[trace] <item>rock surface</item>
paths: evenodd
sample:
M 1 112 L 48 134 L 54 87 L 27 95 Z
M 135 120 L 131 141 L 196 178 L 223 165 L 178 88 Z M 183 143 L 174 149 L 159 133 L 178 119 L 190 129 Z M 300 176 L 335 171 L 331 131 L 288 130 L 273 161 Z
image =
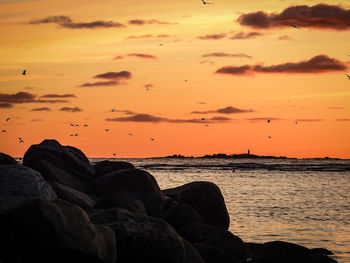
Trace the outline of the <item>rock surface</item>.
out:
M 55 191 L 52 189 L 51 185 L 46 182 L 40 173 L 28 167 L 25 167 L 21 165 L 0 165 L 0 208 L 4 209 L 14 205 L 21 202 L 35 199 L 56 200 L 57 198 Z
M 0 153 L 0 165 L 16 164 L 18 164 L 18 162 L 12 157 L 4 153 Z
M 135 167 L 131 163 L 122 161 L 110 161 L 107 160 L 98 162 L 94 165 L 93 166 L 95 169 L 96 173 L 96 177 L 100 177 L 105 175 L 111 172 L 114 172 L 126 169 L 134 169 Z
M 94 189 L 92 181 L 95 176 L 94 168 L 92 167 L 87 158 L 79 149 L 69 146 L 63 146 L 55 140 L 45 140 L 39 144 L 31 146 L 24 155 L 23 164 L 32 168 L 40 172 L 45 179 L 49 182 L 56 182 L 84 193 L 94 194 Z
M 227 209 L 225 204 L 224 199 L 219 188 L 215 184 L 208 182 L 192 182 L 179 187 L 163 190 L 163 193 L 167 196 L 182 204 L 186 204 L 190 206 L 198 212 L 198 213 L 205 221 L 209 225 L 221 227 L 227 230 L 229 226 L 230 221 Z

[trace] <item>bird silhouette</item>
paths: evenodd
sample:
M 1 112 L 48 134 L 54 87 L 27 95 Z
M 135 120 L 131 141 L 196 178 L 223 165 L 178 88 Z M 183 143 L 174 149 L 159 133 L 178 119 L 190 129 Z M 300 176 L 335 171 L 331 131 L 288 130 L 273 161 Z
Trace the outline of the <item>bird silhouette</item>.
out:
M 346 74 L 345 74 L 348 78 L 350 81 L 350 75 Z
M 7 119 L 6 117 L 6 122 L 8 122 L 11 118 L 9 116 Z
M 28 70 L 23 70 L 22 75 L 26 75 L 26 71 Z
M 270 123 L 270 120 L 268 118 L 267 123 Z
M 18 137 L 19 141 L 19 143 L 23 143 L 24 142 L 22 138 L 20 137 Z
M 146 83 L 145 87 L 148 92 L 150 90 L 149 87 L 151 85 L 147 84 Z
M 129 136 L 133 136 L 133 134 L 132 133 L 128 133 Z
M 115 152 L 114 154 L 113 152 L 113 156 L 116 156 Z
M 205 118 L 201 118 L 201 120 L 205 120 Z
M 298 121 L 296 121 L 295 124 L 298 124 Z
M 112 111 L 110 112 L 116 112 L 116 109 L 114 108 L 110 110 Z
M 154 138 L 150 138 L 151 142 L 152 141 L 156 140 Z
M 110 131 L 110 129 L 105 129 L 106 132 Z
M 88 125 L 86 124 L 84 124 L 84 127 L 88 127 Z
M 70 124 L 70 126 L 74 126 L 74 124 Z
M 6 133 L 6 130 L 3 130 L 0 132 L 5 133 Z
M 300 29 L 297 25 L 291 24 L 288 26 L 294 27 L 292 28 Z
M 70 136 L 74 136 L 74 134 L 70 134 Z
M 78 125 L 80 124 L 77 124 L 73 126 L 77 127 L 80 126 Z
M 210 125 L 206 124 L 203 126 L 207 127 Z
M 159 46 L 163 46 L 165 45 L 161 43 L 160 45 L 159 43 Z
M 267 136 L 269 140 L 270 139 L 273 138 L 271 136 Z
M 202 1 L 204 5 L 208 4 L 212 4 L 214 3 L 203 1 L 205 0 L 202 0 Z
M 78 136 L 80 134 L 74 134 L 74 136 Z

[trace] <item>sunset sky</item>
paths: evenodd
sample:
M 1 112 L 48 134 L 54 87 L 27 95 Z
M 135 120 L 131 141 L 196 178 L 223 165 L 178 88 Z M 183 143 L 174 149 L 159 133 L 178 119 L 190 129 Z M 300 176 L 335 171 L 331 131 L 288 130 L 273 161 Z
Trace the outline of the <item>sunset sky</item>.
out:
M 349 1 L 228 0 L 207 0 L 214 3 L 205 5 L 199 0 L 179 0 L 175 1 L 153 0 L 144 1 L 132 0 L 0 0 L 0 145 L 0 152 L 21 158 L 30 145 L 39 143 L 45 139 L 56 139 L 63 145 L 71 145 L 80 149 L 89 157 L 112 157 L 113 153 L 118 157 L 151 157 L 178 154 L 198 156 L 217 153 L 243 153 L 250 149 L 251 154 L 284 156 L 301 158 L 326 157 L 350 158 L 350 76 L 350 31 L 350 5 Z M 19 143 L 19 136 L 25 143 Z M 21 74 L 26 69 L 26 75 Z

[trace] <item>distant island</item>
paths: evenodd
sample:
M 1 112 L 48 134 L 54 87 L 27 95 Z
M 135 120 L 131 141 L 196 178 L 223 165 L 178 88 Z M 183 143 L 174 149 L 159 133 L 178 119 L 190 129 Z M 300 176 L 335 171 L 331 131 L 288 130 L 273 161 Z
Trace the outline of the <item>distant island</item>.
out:
M 210 155 L 206 155 L 197 157 L 189 156 L 184 156 L 179 154 L 175 154 L 170 156 L 160 157 L 155 157 L 158 158 L 177 158 L 181 159 L 188 158 L 230 158 L 235 159 L 252 158 L 257 159 L 261 158 L 270 159 L 293 159 L 295 158 L 290 158 L 283 156 L 267 156 L 261 155 L 263 156 L 251 154 L 248 152 L 249 153 L 235 154 L 229 154 L 219 153 Z

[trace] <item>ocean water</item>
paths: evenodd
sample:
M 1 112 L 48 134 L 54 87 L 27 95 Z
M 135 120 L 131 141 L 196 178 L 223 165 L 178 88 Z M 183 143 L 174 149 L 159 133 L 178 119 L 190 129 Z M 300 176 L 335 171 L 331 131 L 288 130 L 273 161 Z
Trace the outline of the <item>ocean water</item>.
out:
M 214 159 L 207 158 L 178 159 L 156 158 L 158 159 L 114 159 L 118 161 L 129 161 L 137 167 L 149 171 L 156 179 L 161 189 L 171 188 L 195 181 L 211 181 L 220 187 L 230 216 L 230 231 L 241 238 L 246 242 L 265 242 L 278 240 L 287 241 L 303 245 L 309 248 L 324 247 L 334 252 L 333 258 L 342 263 L 350 263 L 350 160 L 304 159 Z M 100 159 L 91 159 L 92 163 Z

